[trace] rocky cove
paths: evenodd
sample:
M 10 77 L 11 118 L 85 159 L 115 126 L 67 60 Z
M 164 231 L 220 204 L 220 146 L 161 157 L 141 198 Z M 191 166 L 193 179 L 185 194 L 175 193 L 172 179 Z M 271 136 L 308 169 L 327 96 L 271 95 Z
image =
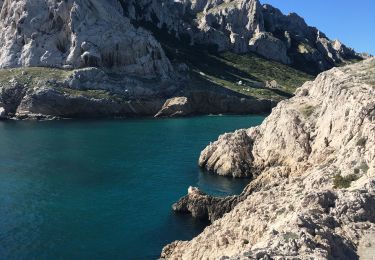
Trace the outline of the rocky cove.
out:
M 6 242 L 0 250 L 8 259 L 19 247 L 17 237 L 32 237 L 16 257 L 87 257 L 136 258 L 142 250 L 142 258 L 153 259 L 159 257 L 159 251 L 151 241 L 154 235 L 172 230 L 178 241 L 171 242 L 171 236 L 163 239 L 161 259 L 366 259 L 375 254 L 375 60 L 371 55 L 358 53 L 337 40 L 332 40 L 317 28 L 310 26 L 296 13 L 284 14 L 277 8 L 256 0 L 140 0 L 83 0 L 49 1 L 0 0 L 0 118 L 9 122 L 0 122 L 4 131 L 2 160 L 5 216 L 0 224 L 6 231 Z M 188 119 L 131 121 L 140 117 L 167 118 L 209 114 L 271 114 L 263 121 L 255 116 L 243 116 L 244 122 L 235 116 L 217 117 L 223 121 L 223 127 L 212 117 L 196 117 Z M 184 178 L 190 177 L 201 149 L 198 165 L 205 173 L 199 172 L 200 178 L 223 184 L 223 192 L 212 192 L 209 185 L 200 185 L 200 181 L 187 182 Z M 63 121 L 49 122 L 34 134 L 36 119 L 81 119 L 73 130 L 72 138 Z M 19 207 L 14 207 L 13 201 L 26 195 L 20 187 L 32 196 L 31 209 L 22 200 Z M 33 163 L 15 166 L 24 152 L 17 147 L 25 147 Z M 142 210 L 138 205 L 148 205 L 156 218 L 138 217 Z M 32 226 L 31 234 L 12 230 L 28 223 Z M 160 226 L 169 210 L 173 200 L 172 211 L 176 214 Z M 9 129 L 16 131 L 23 143 L 9 137 Z M 131 241 L 131 236 L 149 246 L 149 251 Z M 61 165 L 52 176 L 49 168 L 54 161 Z M 105 123 L 107 118 L 127 118 L 119 123 Z M 163 201 L 163 211 L 154 208 L 159 196 Z M 30 141 L 37 140 L 35 147 L 21 136 L 30 132 Z M 134 146 L 136 140 L 150 140 L 140 147 Z M 164 191 L 162 177 L 172 181 Z M 103 123 L 91 124 L 88 119 L 101 119 Z M 56 216 L 57 211 L 70 221 L 65 222 Z M 137 173 L 151 180 L 140 182 Z M 69 208 L 66 212 L 56 209 L 55 205 Z M 180 173 L 174 186 L 171 176 Z M 87 219 L 81 229 L 77 220 Z M 53 134 L 59 132 L 63 144 Z M 29 188 L 36 186 L 41 196 Z M 140 194 L 135 199 L 128 190 Z M 93 201 L 99 202 L 100 206 L 90 207 Z M 111 132 L 101 131 L 102 127 L 109 127 Z M 85 157 L 85 163 L 76 162 L 81 157 Z M 160 140 L 169 140 L 162 148 Z M 235 188 L 231 188 L 233 183 L 243 183 Z M 146 233 L 138 231 L 147 225 Z M 183 171 L 178 162 L 188 167 Z M 52 228 L 48 220 L 58 224 Z M 97 217 L 87 221 L 88 215 Z M 151 167 L 142 166 L 150 161 Z M 103 237 L 110 239 L 103 244 Z M 130 175 L 128 180 L 122 171 Z
M 124 0 L 14 1 L 1 1 L 0 26 L 1 30 L 0 53 L 1 80 L 0 97 L 1 117 L 25 119 L 44 118 L 154 116 L 177 116 L 194 114 L 227 113 L 269 113 L 276 103 L 293 95 L 294 90 L 319 72 L 341 64 L 363 59 L 363 55 L 359 54 L 337 41 L 332 41 L 316 28 L 308 26 L 301 17 L 295 14 L 285 15 L 270 5 L 261 5 L 258 0 L 212 1 L 131 1 Z

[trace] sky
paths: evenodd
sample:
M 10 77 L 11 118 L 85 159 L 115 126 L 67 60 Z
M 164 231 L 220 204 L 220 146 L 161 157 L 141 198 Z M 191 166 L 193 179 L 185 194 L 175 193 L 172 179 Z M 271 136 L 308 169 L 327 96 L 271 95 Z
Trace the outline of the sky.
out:
M 338 39 L 349 47 L 353 48 L 358 52 L 366 52 L 375 55 L 375 0 L 261 0 L 262 4 L 268 3 L 279 9 L 285 14 L 295 12 L 304 18 L 308 25 L 316 27 L 331 39 Z

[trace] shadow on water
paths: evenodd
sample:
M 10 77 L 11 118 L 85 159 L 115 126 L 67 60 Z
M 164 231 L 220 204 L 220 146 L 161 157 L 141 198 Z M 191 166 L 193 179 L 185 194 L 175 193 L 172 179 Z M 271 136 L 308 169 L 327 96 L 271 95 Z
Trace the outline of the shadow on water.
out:
M 201 169 L 199 171 L 199 177 L 197 185 L 201 190 L 210 195 L 215 196 L 221 197 L 233 195 L 239 195 L 250 181 L 250 179 L 241 179 L 216 175 Z

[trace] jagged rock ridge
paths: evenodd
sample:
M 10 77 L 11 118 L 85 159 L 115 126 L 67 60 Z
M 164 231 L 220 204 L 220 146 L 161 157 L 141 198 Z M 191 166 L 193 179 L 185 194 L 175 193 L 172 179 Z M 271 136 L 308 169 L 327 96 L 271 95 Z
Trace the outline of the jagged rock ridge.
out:
M 355 259 L 370 257 L 375 250 L 375 76 L 375 59 L 370 59 L 360 63 L 330 70 L 321 74 L 312 82 L 308 82 L 297 91 L 296 97 L 280 103 L 261 126 L 223 135 L 202 152 L 200 162 L 202 166 L 221 174 L 252 177 L 253 179 L 240 196 L 219 199 L 207 195 L 193 188 L 189 188 L 189 194 L 174 205 L 174 210 L 191 213 L 195 216 L 216 220 L 198 236 L 190 241 L 177 241 L 164 248 L 162 257 L 168 259 Z
M 174 1 L 140 0 L 123 1 L 127 15 L 133 20 L 140 22 L 148 22 L 161 29 L 165 29 L 178 38 L 188 40 L 192 44 L 215 45 L 218 51 L 233 51 L 239 53 L 254 52 L 271 59 L 287 64 L 292 64 L 304 67 L 308 66 L 314 72 L 326 70 L 349 59 L 360 58 L 353 50 L 348 48 L 339 41 L 332 41 L 316 28 L 308 26 L 302 18 L 294 13 L 287 15 L 282 14 L 278 9 L 268 5 L 261 5 L 258 0 L 202 0 L 192 1 L 188 0 Z

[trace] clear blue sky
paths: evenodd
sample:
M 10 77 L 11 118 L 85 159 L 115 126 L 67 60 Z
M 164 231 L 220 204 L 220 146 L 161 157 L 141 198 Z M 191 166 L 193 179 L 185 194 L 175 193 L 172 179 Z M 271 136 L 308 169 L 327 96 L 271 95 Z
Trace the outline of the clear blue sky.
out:
M 349 47 L 353 48 L 358 52 L 367 52 L 375 55 L 375 0 L 260 0 L 262 4 L 268 3 L 279 9 L 286 14 L 293 12 L 297 13 L 304 18 L 308 25 L 316 27 L 327 35 L 330 39 L 338 39 Z

